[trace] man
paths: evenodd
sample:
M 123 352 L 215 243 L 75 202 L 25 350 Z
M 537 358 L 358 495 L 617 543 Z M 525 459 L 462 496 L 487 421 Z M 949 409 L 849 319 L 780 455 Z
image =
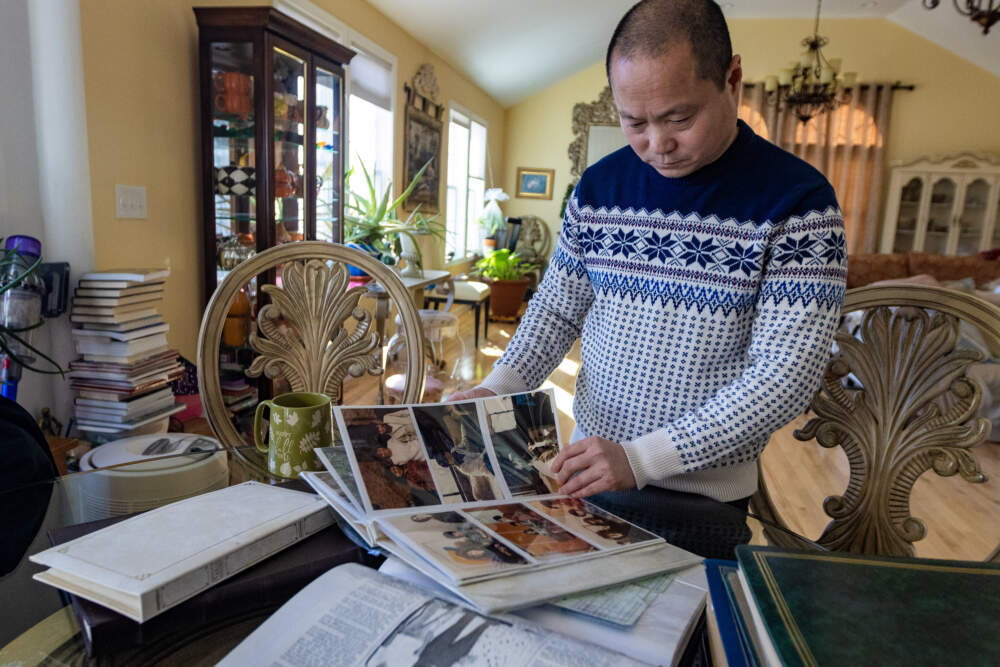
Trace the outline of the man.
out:
M 529 390 L 541 384 L 579 336 L 582 352 L 574 402 L 577 431 L 552 463 L 563 492 L 578 497 L 597 495 L 593 500 L 658 532 L 655 509 L 670 494 L 696 494 L 745 508 L 757 482 L 756 462 L 771 433 L 802 412 L 818 387 L 843 298 L 846 269 L 842 218 L 832 188 L 817 170 L 757 136 L 736 116 L 743 74 L 719 6 L 710 0 L 643 0 L 625 15 L 612 37 L 606 60 L 609 81 L 628 145 L 586 170 L 567 206 L 562 232 L 545 277 L 507 349 L 483 383 L 457 399 Z

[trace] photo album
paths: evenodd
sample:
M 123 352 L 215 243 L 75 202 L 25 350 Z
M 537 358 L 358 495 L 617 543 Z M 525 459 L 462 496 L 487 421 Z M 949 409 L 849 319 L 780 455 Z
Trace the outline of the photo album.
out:
M 333 408 L 337 429 L 334 446 L 315 450 L 328 471 L 301 474 L 370 548 L 383 548 L 488 614 L 696 564 L 702 559 L 585 500 L 561 495 L 550 465 L 562 445 L 552 392 L 544 390 L 454 403 Z

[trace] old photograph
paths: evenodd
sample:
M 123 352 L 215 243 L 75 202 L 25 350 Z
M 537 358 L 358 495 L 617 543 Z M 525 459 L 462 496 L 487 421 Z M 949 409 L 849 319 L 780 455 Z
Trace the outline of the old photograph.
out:
M 424 506 L 439 504 L 440 500 L 411 414 L 407 408 L 380 407 L 376 408 L 340 408 L 347 433 L 347 438 L 360 472 L 362 482 L 373 510 Z
M 435 512 L 381 518 L 379 522 L 393 528 L 415 547 L 430 557 L 431 562 L 457 580 L 485 575 L 526 565 L 530 562 L 521 555 L 457 512 Z
M 529 505 L 604 548 L 614 548 L 659 539 L 658 537 L 583 500 L 572 498 L 558 498 L 528 502 Z
M 597 548 L 540 514 L 519 502 L 491 507 L 466 510 L 466 513 L 483 523 L 488 528 L 505 539 L 513 543 L 540 561 L 560 559 L 570 555 L 597 551 Z
M 486 449 L 475 402 L 439 405 L 413 406 L 413 413 L 428 456 L 430 469 L 443 502 L 451 503 L 500 499 L 504 496 L 496 475 L 496 471 Z
M 492 398 L 483 401 L 492 442 L 503 477 L 512 496 L 531 495 L 541 495 L 558 492 L 558 484 L 549 469 L 550 462 L 558 452 L 560 446 L 553 403 L 550 393 L 537 391 L 517 395 Z
M 513 665 L 536 651 L 541 638 L 523 630 L 517 632 L 506 622 L 484 616 L 433 598 L 416 611 L 403 623 L 393 630 L 365 663 L 369 667 L 422 665 L 440 667 L 463 665 L 494 665 L 497 656 L 502 655 Z

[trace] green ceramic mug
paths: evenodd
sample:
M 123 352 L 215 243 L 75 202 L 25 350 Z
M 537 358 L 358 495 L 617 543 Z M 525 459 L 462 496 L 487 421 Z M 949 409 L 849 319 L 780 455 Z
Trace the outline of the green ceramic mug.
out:
M 268 466 L 271 474 L 279 477 L 294 478 L 303 470 L 323 470 L 322 466 L 314 452 L 315 448 L 332 446 L 333 442 L 331 423 L 331 401 L 329 397 L 321 393 L 293 392 L 279 395 L 273 399 L 263 401 L 257 405 L 254 422 L 254 438 L 257 449 L 268 454 Z M 265 408 L 269 409 L 269 434 L 266 443 L 262 430 L 262 416 Z

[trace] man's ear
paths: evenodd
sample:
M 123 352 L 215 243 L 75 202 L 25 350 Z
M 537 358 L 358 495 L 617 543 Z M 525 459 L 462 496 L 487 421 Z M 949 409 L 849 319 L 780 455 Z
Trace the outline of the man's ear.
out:
M 726 85 L 734 95 L 738 97 L 741 91 L 742 75 L 741 55 L 735 54 L 732 59 L 726 74 Z

